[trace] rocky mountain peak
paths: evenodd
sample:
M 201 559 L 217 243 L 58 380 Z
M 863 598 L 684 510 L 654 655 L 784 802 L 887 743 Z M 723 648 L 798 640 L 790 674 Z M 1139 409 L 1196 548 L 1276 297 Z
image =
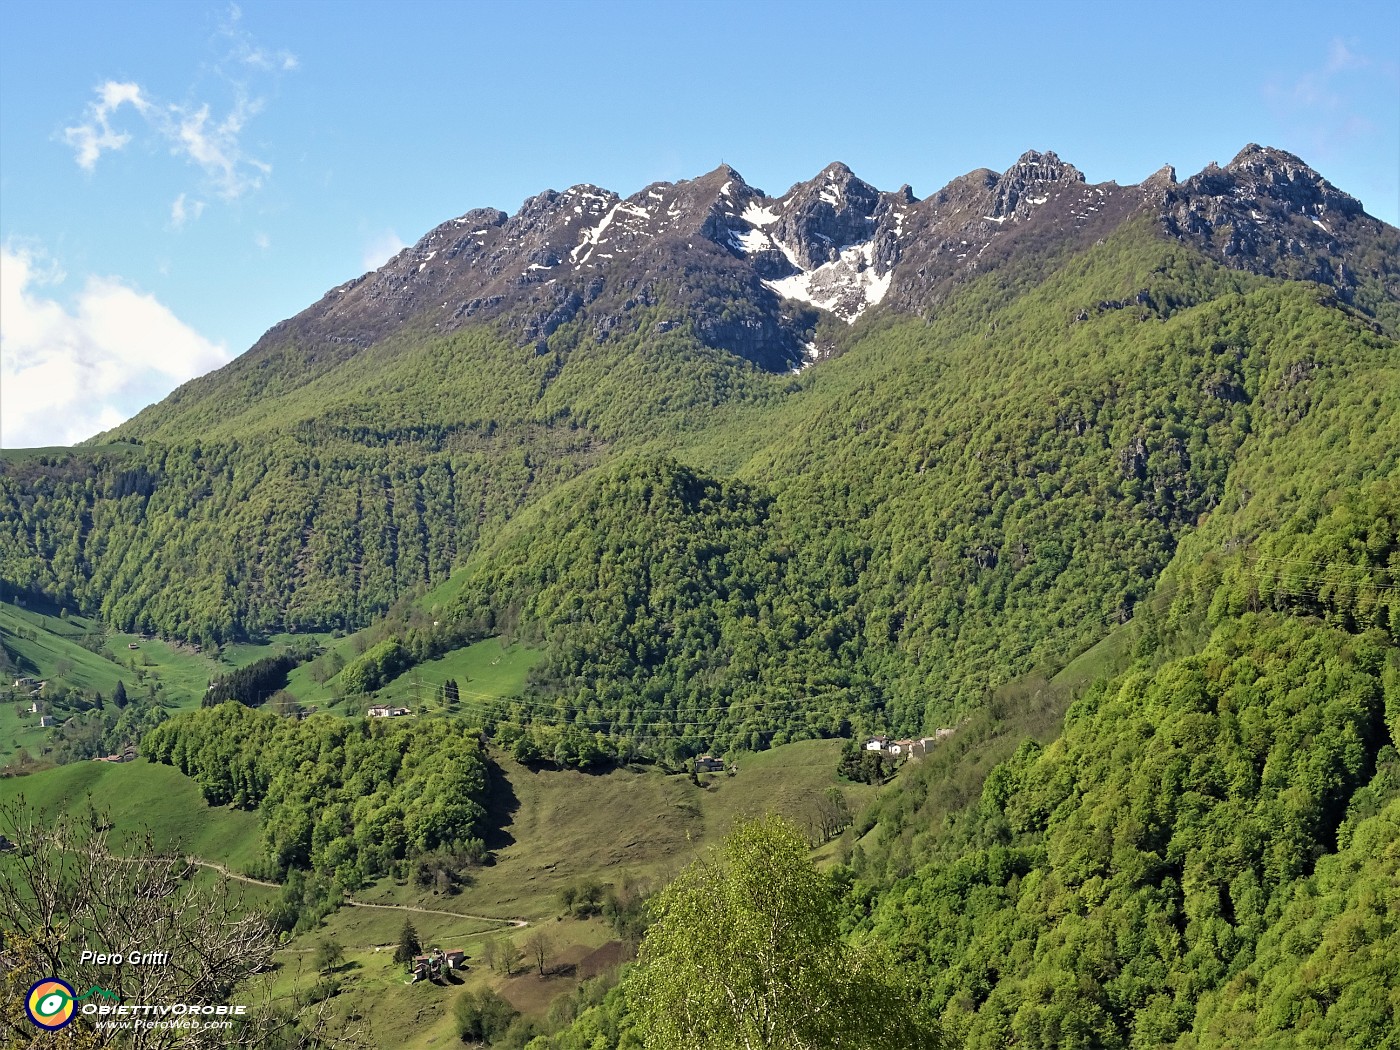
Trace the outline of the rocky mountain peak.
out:
M 1085 182 L 1085 177 L 1076 167 L 1063 161 L 1052 151 L 1042 152 L 1031 150 L 1026 152 L 1002 175 L 1002 179 L 1013 179 L 1026 182 Z
M 1064 162 L 1053 152 L 1042 153 L 1032 150 L 1023 154 L 1014 165 L 996 179 L 993 191 L 993 200 L 987 216 L 991 219 L 1027 218 L 1033 208 L 1045 203 L 1050 195 L 1050 187 L 1066 184 L 1084 184 L 1084 175 L 1076 168 Z
M 1154 186 L 1170 187 L 1177 184 L 1177 175 L 1175 167 L 1170 164 L 1165 164 L 1142 182 L 1143 186 Z
M 1226 165 L 1226 170 L 1233 171 L 1268 168 L 1297 169 L 1305 170 L 1314 176 L 1318 175 L 1296 155 L 1274 147 L 1263 146 L 1256 143 L 1249 143 Z
M 738 171 L 726 163 L 723 163 L 716 168 L 694 180 L 690 180 L 695 187 L 719 194 L 752 189 Z M 684 185 L 685 181 L 675 185 Z
M 1396 231 L 1365 214 L 1360 201 L 1332 185 L 1298 157 L 1286 151 L 1250 143 L 1223 168 L 1213 162 L 1196 175 L 1171 188 L 1159 200 L 1161 218 L 1167 233 L 1197 244 L 1231 266 L 1273 276 L 1313 281 L 1333 286 L 1344 301 L 1354 301 L 1357 290 L 1369 281 L 1372 287 L 1396 287 L 1399 268 L 1394 250 L 1374 250 L 1378 244 L 1396 245 Z
M 869 241 L 874 234 L 881 195 L 877 189 L 859 178 L 844 163 L 833 162 L 812 180 L 794 185 L 780 201 L 778 222 L 771 232 L 776 239 L 790 250 L 797 265 L 804 270 L 812 270 L 839 259 L 843 248 Z
M 1336 214 L 1356 214 L 1363 210 L 1359 201 L 1335 187 L 1295 155 L 1279 149 L 1249 144 L 1223 170 L 1234 178 L 1235 185 L 1256 197 L 1277 200 L 1287 209 L 1301 214 L 1318 215 L 1330 211 Z
M 1355 289 L 1398 287 L 1396 234 L 1291 153 L 1250 143 L 1225 167 L 1213 164 L 1181 183 L 1169 164 L 1135 186 L 1087 183 L 1083 174 L 1052 152 L 1027 151 L 1003 173 L 977 168 L 920 202 L 907 185 L 894 192 L 879 191 L 838 160 L 776 199 L 749 185 L 728 163 L 692 180 L 654 183 L 626 198 L 590 183 L 535 194 L 513 216 L 494 208 L 477 208 L 440 225 L 374 272 L 340 286 L 290 323 L 307 343 L 346 348 L 368 345 L 413 319 L 442 330 L 488 322 L 542 354 L 559 326 L 582 318 L 601 339 L 638 321 L 642 311 L 665 314 L 657 323 L 673 327 L 689 317 L 701 339 L 778 370 L 825 353 L 810 343 L 815 307 L 851 323 L 877 304 L 910 312 L 930 309 L 957 283 L 1051 244 L 1069 250 L 1103 239 L 1134 213 L 1154 217 L 1165 231 L 1241 269 L 1332 284 L 1349 301 Z

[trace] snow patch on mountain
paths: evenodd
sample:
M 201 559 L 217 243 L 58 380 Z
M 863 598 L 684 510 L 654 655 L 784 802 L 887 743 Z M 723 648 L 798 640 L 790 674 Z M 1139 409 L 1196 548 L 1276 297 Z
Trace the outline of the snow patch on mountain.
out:
M 776 280 L 765 280 L 763 284 L 782 297 L 804 302 L 837 315 L 849 323 L 854 323 L 867 309 L 883 300 L 891 285 L 892 270 L 880 275 L 875 269 L 873 240 L 861 244 L 846 246 L 841 250 L 839 258 L 813 269 Z M 779 246 L 792 259 L 792 253 L 779 242 Z
M 770 207 L 760 207 L 755 202 L 750 202 L 741 216 L 743 220 L 755 227 L 763 227 L 778 221 L 778 216 Z
M 751 254 L 761 251 L 774 249 L 775 245 L 771 237 L 760 229 L 737 230 L 729 228 L 729 242 L 732 247 L 746 254 Z
M 818 361 L 820 355 L 815 343 L 811 341 L 802 343 L 802 361 L 789 370 L 791 374 L 799 374 L 807 368 Z
M 607 212 L 596 226 L 584 231 L 579 244 L 572 249 L 570 255 L 576 267 L 588 261 L 593 249 L 604 242 L 604 233 L 620 214 L 624 216 L 630 215 L 645 220 L 649 218 L 649 210 L 625 201 L 618 201 Z

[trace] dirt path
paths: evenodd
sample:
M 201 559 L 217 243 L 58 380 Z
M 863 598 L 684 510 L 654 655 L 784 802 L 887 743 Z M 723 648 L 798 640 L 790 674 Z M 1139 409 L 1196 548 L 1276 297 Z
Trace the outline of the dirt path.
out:
M 187 860 L 194 865 L 211 869 L 232 880 L 275 889 L 281 889 L 280 884 L 268 881 L 261 880 L 234 872 L 225 866 L 216 862 L 209 861 L 193 856 L 187 856 Z
M 347 896 L 343 901 L 347 906 L 391 910 L 398 910 L 426 914 L 439 915 L 462 919 L 468 919 L 506 924 L 518 929 L 530 925 L 524 920 L 452 912 L 398 904 L 379 904 L 357 901 Z
M 347 896 L 341 901 L 344 905 L 353 907 L 404 911 L 423 914 L 446 916 L 454 918 L 500 923 L 519 929 L 529 925 L 525 920 L 453 912 L 399 904 L 379 904 L 359 901 Z M 188 856 L 189 863 L 214 870 L 232 880 L 275 889 L 281 888 L 279 884 L 254 878 L 234 872 L 224 865 L 192 856 Z
M 498 923 L 518 929 L 528 927 L 528 922 L 522 919 L 462 913 L 398 904 L 377 904 L 355 900 L 347 895 L 342 901 L 344 905 L 352 907 L 404 911 L 415 913 L 445 916 L 454 918 Z M 185 855 L 187 863 L 213 870 L 232 880 L 273 889 L 281 889 L 281 884 L 258 879 L 235 872 L 224 865 L 191 855 Z M 121 857 L 109 854 L 107 858 L 123 863 L 139 863 L 143 858 Z

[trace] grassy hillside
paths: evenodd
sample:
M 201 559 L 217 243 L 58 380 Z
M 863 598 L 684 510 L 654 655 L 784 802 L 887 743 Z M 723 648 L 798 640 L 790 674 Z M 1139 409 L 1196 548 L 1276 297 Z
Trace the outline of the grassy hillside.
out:
M 411 918 L 424 942 L 466 949 L 473 966 L 461 988 L 493 988 L 525 1012 L 542 1014 L 552 999 L 576 987 L 584 973 L 565 973 L 542 980 L 532 972 L 507 979 L 481 966 L 482 946 L 487 937 L 522 949 L 535 930 L 544 929 L 552 942 L 551 958 L 560 966 L 574 965 L 616 937 L 604 919 L 565 918 L 560 892 L 588 881 L 656 890 L 704 847 L 719 840 L 737 819 L 776 812 L 805 823 L 815 796 L 838 783 L 834 773 L 841 745 L 835 741 L 806 741 L 739 758 L 736 776 L 706 775 L 699 789 L 686 776 L 622 770 L 604 775 L 526 768 L 505 755 L 495 755 L 503 779 L 492 813 L 501 823 L 494 864 L 474 870 L 470 884 L 454 897 L 433 896 L 414 886 L 385 880 L 355 896 L 362 901 L 528 920 L 532 926 L 518 930 L 431 914 L 343 909 L 329 918 L 324 929 L 295 940 L 284 955 L 281 981 L 293 982 L 296 965 L 288 956 L 307 953 L 326 935 L 346 945 L 349 964 L 340 971 L 345 989 L 335 1001 L 336 1010 L 361 1012 L 386 1045 L 440 1049 L 458 1044 L 449 1013 L 458 987 L 403 986 L 404 974 L 388 958 L 406 916 Z M 875 793 L 867 785 L 840 784 L 855 812 Z
M 31 598 L 23 605 L 0 601 L 0 649 L 5 659 L 0 671 L 0 767 L 10 762 L 22 749 L 29 755 L 40 758 L 56 736 L 56 729 L 39 727 L 40 713 L 68 718 L 67 705 L 51 703 L 59 688 L 90 696 L 100 692 L 110 697 L 120 679 L 136 682 L 136 675 L 116 662 L 104 649 L 106 633 L 99 621 L 78 615 L 60 614 L 60 610 Z M 37 701 L 43 710 L 31 714 L 28 705 Z M 33 697 L 38 682 L 47 682 L 47 688 Z M 14 684 L 20 678 L 34 679 L 33 683 L 18 686 Z
M 162 716 L 200 706 L 210 681 L 257 660 L 297 647 L 318 646 L 332 640 L 330 634 L 274 634 L 256 643 L 244 642 L 203 651 L 197 646 L 144 635 L 110 631 L 99 619 L 83 616 L 31 596 L 11 595 L 14 601 L 0 603 L 0 641 L 5 657 L 0 693 L 0 768 L 13 759 L 21 749 L 38 762 L 67 758 L 62 741 L 79 734 L 78 729 L 39 728 L 39 715 L 28 711 L 28 703 L 38 700 L 45 713 L 65 722 L 76 715 L 80 721 L 93 721 L 96 696 L 112 699 L 119 682 L 138 704 Z M 114 733 L 104 754 L 140 735 Z M 12 684 L 20 677 L 33 678 L 35 684 L 17 687 Z M 47 684 L 38 697 L 29 696 L 41 681 Z
M 112 824 L 110 840 L 116 848 L 139 849 L 144 832 L 149 831 L 157 848 L 184 851 L 243 872 L 253 864 L 260 849 L 257 813 L 206 805 L 196 784 L 170 767 L 139 760 L 120 764 L 94 762 L 76 763 L 29 776 L 0 778 L 0 803 L 20 798 L 41 813 L 82 815 L 91 807 L 110 816 Z
M 625 769 L 602 775 L 526 767 L 499 754 L 493 805 L 495 863 L 475 869 L 460 894 L 441 895 L 411 883 L 386 879 L 355 893 L 355 900 L 397 908 L 342 907 L 319 928 L 290 941 L 278 954 L 271 992 L 290 1006 L 320 979 L 311 962 L 317 944 L 330 937 L 346 947 L 346 960 L 334 974 L 343 988 L 331 1003 L 338 1017 L 357 1012 L 369 1027 L 374 1045 L 433 1048 L 457 1045 L 451 1005 L 462 988 L 493 987 L 527 1013 L 542 1015 L 552 999 L 573 989 L 587 973 L 569 969 L 617 938 L 606 920 L 564 917 L 561 892 L 589 881 L 647 890 L 658 888 L 705 846 L 719 840 L 737 819 L 775 812 L 806 822 L 816 796 L 837 785 L 857 813 L 875 791 L 870 786 L 839 783 L 835 774 L 840 745 L 837 741 L 807 741 L 737 758 L 737 774 L 705 775 L 699 788 L 685 775 Z M 257 813 L 206 805 L 194 783 L 171 768 L 142 761 L 128 764 L 81 763 L 25 777 L 0 779 L 0 803 L 21 795 L 41 812 L 83 815 L 91 802 L 111 813 L 113 842 L 134 848 L 147 827 L 158 845 L 181 849 L 241 871 L 254 866 L 260 845 Z M 405 918 L 412 919 L 424 943 L 467 950 L 472 963 L 464 985 L 405 987 L 405 974 L 390 958 Z M 537 928 L 549 932 L 553 964 L 567 971 L 543 980 L 519 964 L 517 977 L 494 974 L 480 962 L 487 937 L 520 950 Z M 273 892 L 249 886 L 249 902 L 270 901 Z M 520 930 L 495 920 L 524 919 L 531 924 Z
M 120 677 L 134 677 L 115 657 L 107 643 L 107 634 L 99 620 L 79 615 L 59 615 L 57 609 L 35 608 L 0 601 L 0 643 L 4 649 L 11 681 L 0 682 L 7 690 L 15 677 L 22 676 L 64 684 L 87 693 L 101 691 L 110 695 Z
M 451 651 L 443 656 L 425 661 L 395 677 L 373 692 L 374 702 L 400 704 L 410 707 L 416 713 L 445 713 L 437 691 L 448 678 L 458 682 L 460 701 L 457 711 L 468 717 L 484 702 L 519 696 L 524 690 L 527 675 L 542 655 L 536 650 L 522 644 L 509 644 L 498 638 L 488 638 Z M 359 699 L 336 707 L 332 702 L 345 694 L 340 681 L 334 674 L 319 684 L 315 680 L 317 670 L 314 663 L 296 668 L 289 677 L 288 691 L 303 703 L 349 714 L 362 714 L 365 705 Z M 353 639 L 331 641 L 328 651 L 339 664 L 354 661 L 356 644 Z

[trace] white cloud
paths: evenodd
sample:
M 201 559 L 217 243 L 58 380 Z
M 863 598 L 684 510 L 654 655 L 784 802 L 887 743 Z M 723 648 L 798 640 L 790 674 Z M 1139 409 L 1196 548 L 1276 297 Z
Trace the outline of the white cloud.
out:
M 248 122 L 261 110 L 264 101 L 251 91 L 250 81 L 266 81 L 298 68 L 299 62 L 293 53 L 260 47 L 240 25 L 241 11 L 234 5 L 220 26 L 217 37 L 222 53 L 212 66 L 231 98 L 224 110 L 208 101 L 170 102 L 159 99 L 137 83 L 108 81 L 97 87 L 95 99 L 88 103 L 83 122 L 64 129 L 62 138 L 74 151 L 76 161 L 85 171 L 94 171 L 102 154 L 126 147 L 135 138 L 132 130 L 114 125 L 118 111 L 129 104 L 140 116 L 148 136 L 164 143 L 173 155 L 181 157 L 202 171 L 206 181 L 205 191 L 231 201 L 261 187 L 272 166 L 249 153 L 241 141 Z M 172 221 L 177 227 L 184 221 L 172 210 Z M 185 218 L 198 218 L 187 211 Z
M 88 103 L 87 122 L 64 130 L 64 139 L 75 151 L 77 163 L 85 170 L 92 171 L 103 152 L 121 149 L 132 139 L 130 134 L 113 130 L 110 119 L 123 104 L 130 104 L 143 116 L 150 112 L 151 106 L 138 84 L 107 81 L 98 88 L 96 101 Z
M 253 241 L 254 245 L 261 250 L 266 251 L 271 247 L 271 240 L 268 234 L 261 231 L 254 233 Z
M 224 345 L 206 340 L 155 299 L 112 278 L 89 277 L 70 309 L 41 291 L 50 282 L 33 252 L 0 245 L 0 447 L 23 447 L 72 444 L 116 425 L 180 384 L 227 362 L 231 356 Z
M 171 224 L 178 229 L 183 227 L 186 222 L 196 220 L 201 216 L 206 205 L 204 201 L 187 199 L 187 194 L 181 193 L 173 203 L 171 210 Z
M 241 25 L 242 11 L 235 3 L 229 7 L 227 16 L 219 26 L 220 34 L 229 41 L 230 57 L 236 61 L 261 70 L 287 72 L 296 70 L 299 66 L 297 55 L 285 50 L 270 50 L 259 45 Z
M 64 130 L 64 140 L 75 149 L 75 160 L 84 170 L 93 171 L 102 153 L 123 148 L 133 139 L 130 133 L 113 129 L 110 118 L 120 106 L 129 102 L 145 120 L 146 127 L 169 145 L 172 154 L 185 158 L 203 171 L 210 189 L 224 199 L 233 200 L 262 186 L 264 178 L 271 173 L 271 165 L 248 154 L 239 139 L 247 123 L 261 108 L 260 101 L 247 99 L 240 92 L 228 114 L 214 119 L 209 103 L 190 106 L 157 102 L 137 84 L 106 83 L 97 89 L 98 100 L 88 105 L 88 122 Z M 181 221 L 172 212 L 172 219 L 178 226 Z
M 271 173 L 271 166 L 246 154 L 238 139 L 248 119 L 260 109 L 260 104 L 239 98 L 232 111 L 224 119 L 211 122 L 209 104 L 203 104 L 194 109 L 170 105 L 156 126 L 171 143 L 173 153 L 183 156 L 200 167 L 218 194 L 228 200 L 236 199 L 249 190 L 260 189 L 264 177 Z
M 361 263 L 365 270 L 376 270 L 408 246 L 393 230 L 385 230 L 372 238 L 363 248 Z

